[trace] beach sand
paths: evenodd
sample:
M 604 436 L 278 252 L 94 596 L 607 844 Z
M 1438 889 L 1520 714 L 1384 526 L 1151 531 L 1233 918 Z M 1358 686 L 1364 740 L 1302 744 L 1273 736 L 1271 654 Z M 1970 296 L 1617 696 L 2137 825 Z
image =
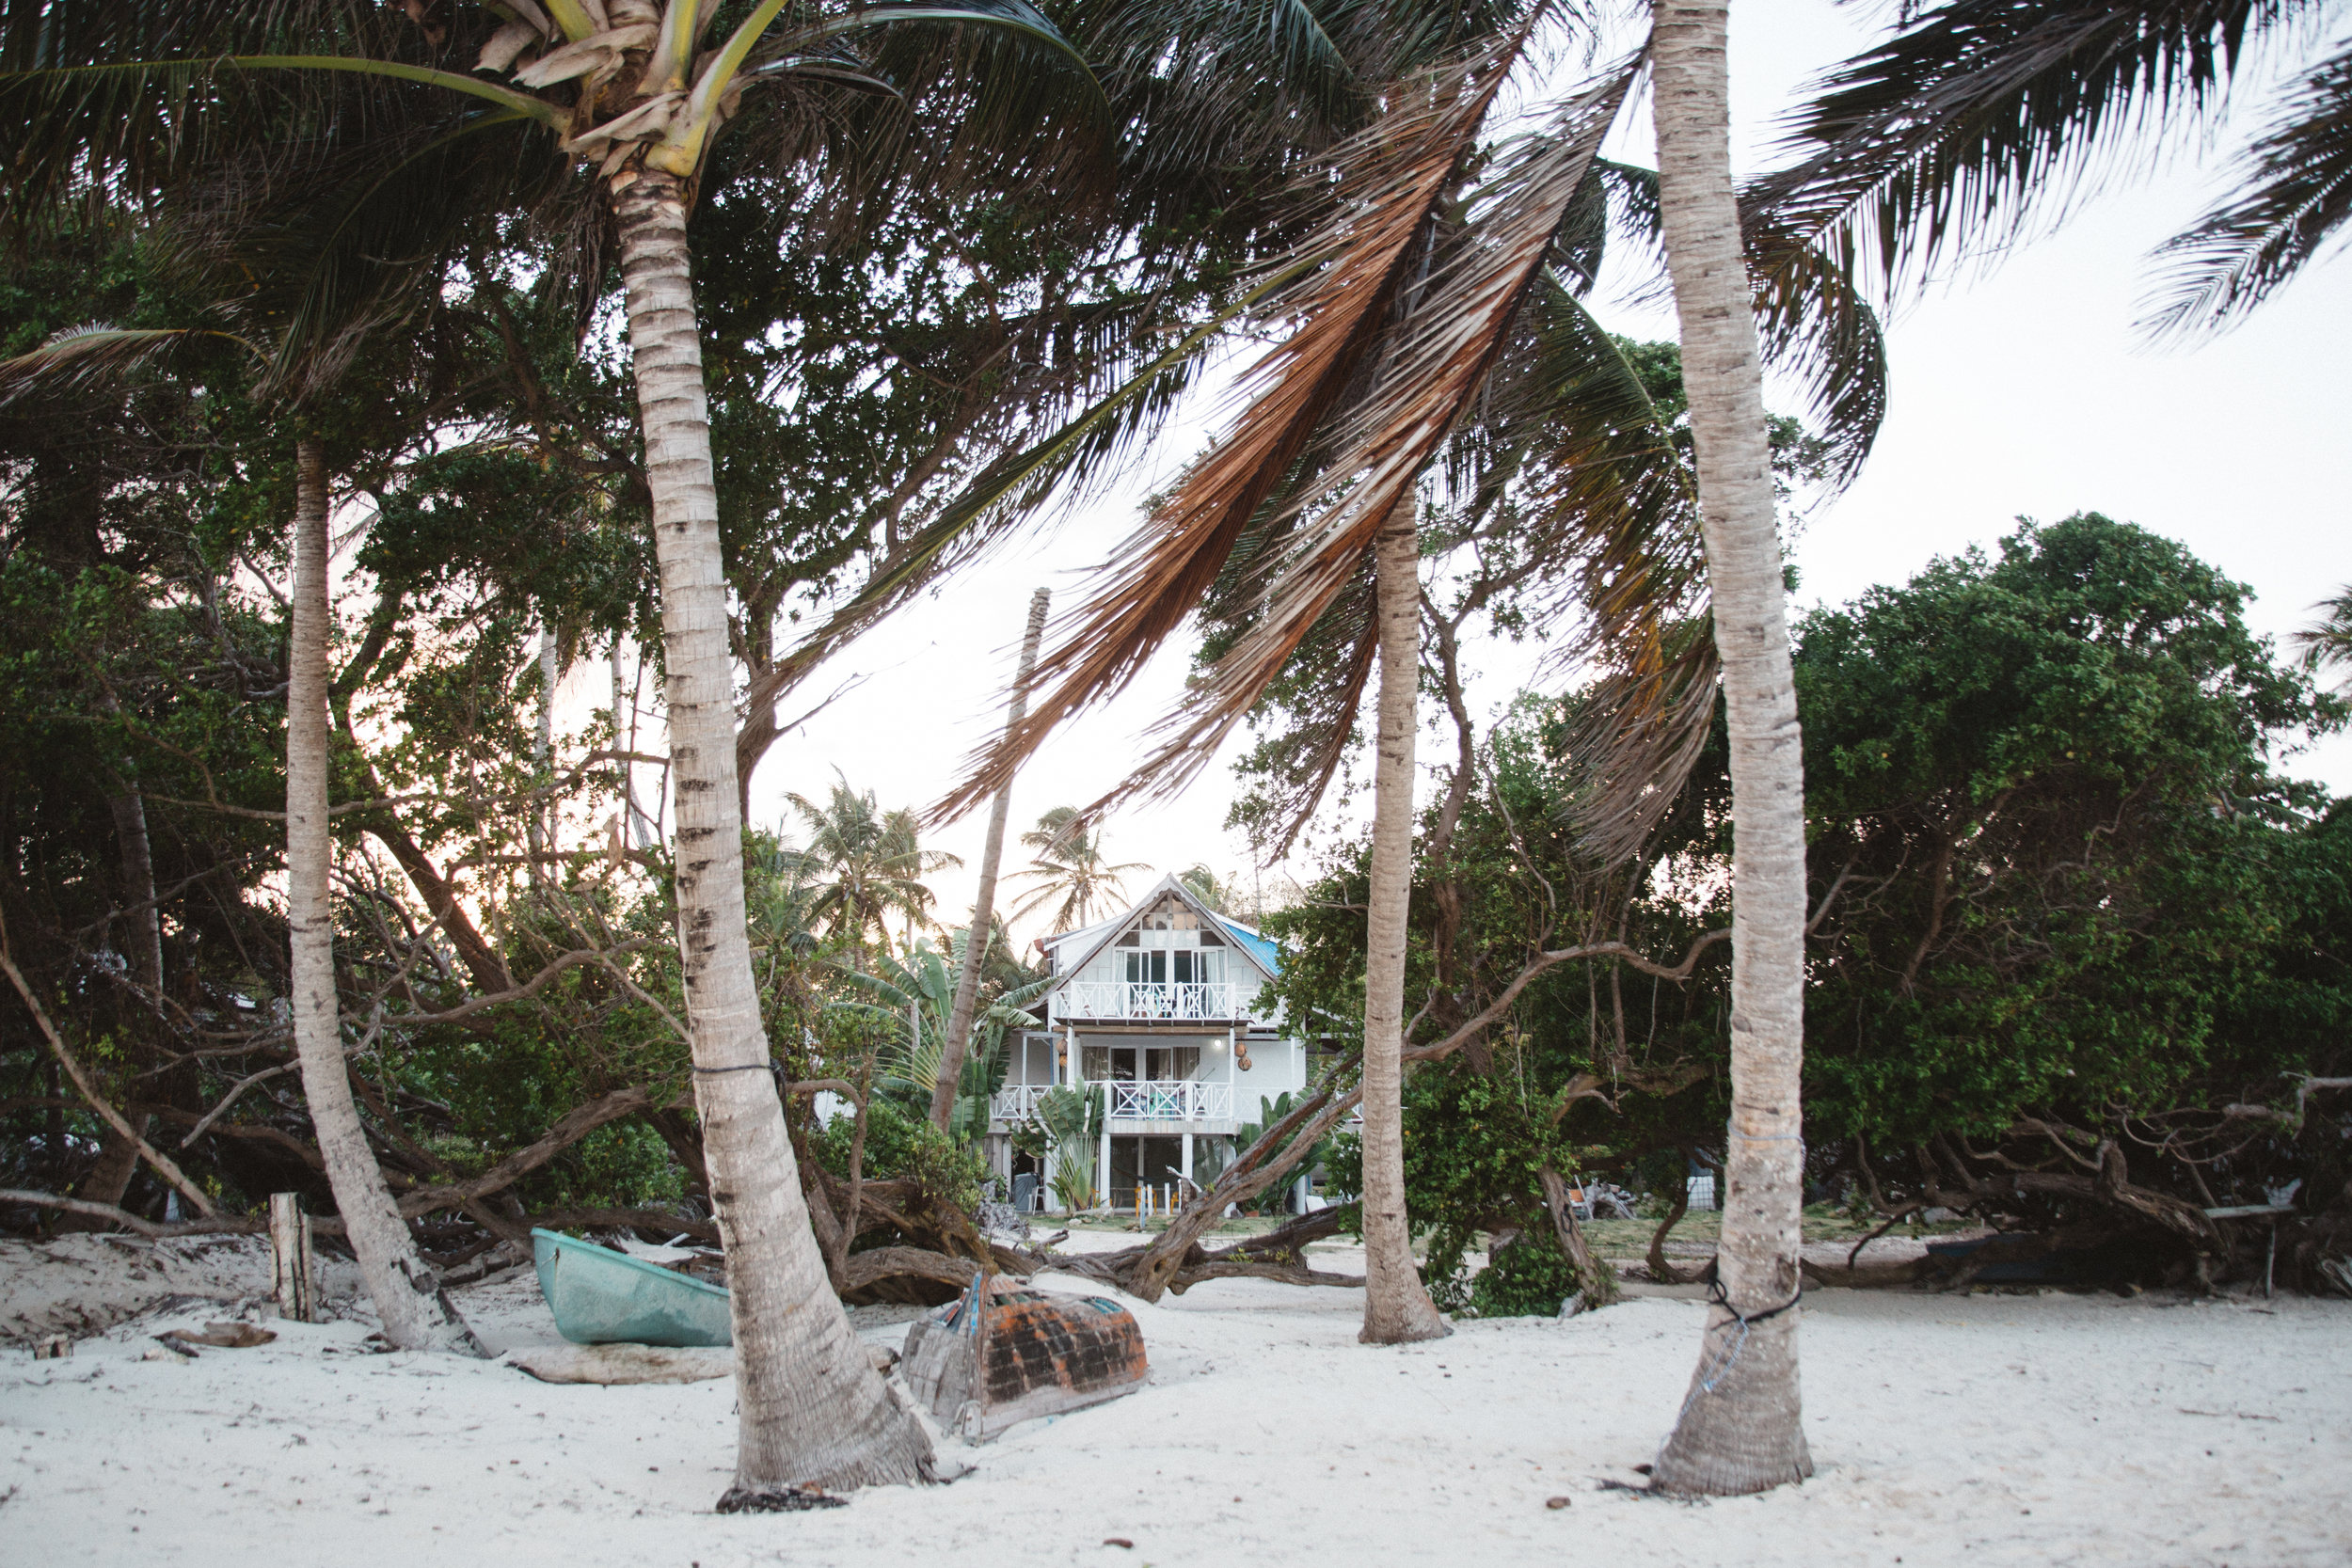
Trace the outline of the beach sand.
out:
M 82 1236 L 43 1247 L 0 1243 L 0 1560 L 31 1568 L 72 1563 L 633 1565 L 1403 1563 L 2257 1565 L 2352 1563 L 2352 1302 L 1822 1291 L 1808 1298 L 1802 1346 L 1814 1481 L 1757 1497 L 1685 1504 L 1607 1488 L 1652 1458 L 1689 1384 L 1704 1309 L 1694 1291 L 1652 1293 L 1577 1319 L 1468 1322 L 1450 1339 L 1404 1349 L 1359 1346 L 1359 1291 L 1217 1280 L 1153 1306 L 1132 1302 L 1153 1367 L 1148 1387 L 1110 1405 L 1018 1428 L 984 1448 L 942 1440 L 941 1460 L 971 1470 L 949 1486 L 874 1488 L 827 1512 L 722 1518 L 710 1507 L 730 1481 L 736 1429 L 729 1380 L 614 1387 L 544 1385 L 508 1365 L 366 1350 L 370 1322 L 339 1277 L 346 1318 L 321 1324 L 277 1323 L 274 1344 L 168 1358 L 151 1336 L 231 1314 L 212 1301 L 266 1288 L 266 1247 L 254 1242 L 136 1245 Z M 458 1295 L 494 1350 L 557 1340 L 528 1267 Z M 22 1338 L 48 1321 L 88 1337 L 65 1359 L 34 1361 Z M 861 1312 L 866 1338 L 897 1345 L 911 1308 Z M 1318 1265 L 1349 1272 L 1361 1257 L 1335 1247 Z

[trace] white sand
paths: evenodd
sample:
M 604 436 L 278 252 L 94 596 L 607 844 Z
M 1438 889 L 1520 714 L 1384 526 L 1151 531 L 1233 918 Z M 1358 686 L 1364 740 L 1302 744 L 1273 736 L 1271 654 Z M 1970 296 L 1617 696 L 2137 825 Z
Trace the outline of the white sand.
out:
M 1804 1345 L 1815 1481 L 1761 1497 L 1684 1505 L 1599 1488 L 1650 1458 L 1687 1385 L 1701 1319 L 1695 1301 L 1652 1297 L 1567 1322 L 1470 1323 L 1449 1340 L 1405 1350 L 1357 1346 L 1359 1293 L 1222 1280 L 1136 1311 L 1154 1370 L 1148 1388 L 1114 1404 L 1016 1430 L 986 1448 L 941 1447 L 975 1471 L 949 1487 L 877 1489 L 831 1513 L 723 1518 L 708 1510 L 730 1478 L 735 1426 L 728 1381 L 614 1387 L 545 1385 L 503 1365 L 362 1351 L 365 1322 L 282 1325 L 273 1345 L 149 1362 L 150 1334 L 226 1314 L 204 1304 L 123 1324 L 57 1362 L 0 1351 L 0 1560 L 8 1564 L 586 1564 L 1185 1563 L 2227 1564 L 2352 1563 L 2352 1304 L 1820 1291 L 1809 1302 Z M 460 1294 L 478 1328 L 497 1348 L 554 1340 L 529 1270 Z M 0 1305 L 28 1296 L 28 1274 L 67 1268 L 21 1248 L 0 1256 Z M 902 1323 L 868 1323 L 867 1338 L 896 1344 Z

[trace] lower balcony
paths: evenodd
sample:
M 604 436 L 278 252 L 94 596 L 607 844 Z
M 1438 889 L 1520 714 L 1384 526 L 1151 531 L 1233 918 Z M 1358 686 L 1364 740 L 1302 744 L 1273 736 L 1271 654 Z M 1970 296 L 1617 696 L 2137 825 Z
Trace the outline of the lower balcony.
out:
M 1112 1123 L 1147 1121 L 1162 1123 L 1231 1122 L 1233 1118 L 1234 1086 L 1227 1083 L 1183 1080 L 1110 1081 L 1106 1085 L 1088 1085 L 1089 1089 L 1107 1086 L 1110 1091 L 1109 1118 Z M 1055 1085 L 1008 1085 L 996 1094 L 992 1104 L 992 1117 L 1003 1122 L 1018 1122 L 1034 1115 L 1038 1101 Z

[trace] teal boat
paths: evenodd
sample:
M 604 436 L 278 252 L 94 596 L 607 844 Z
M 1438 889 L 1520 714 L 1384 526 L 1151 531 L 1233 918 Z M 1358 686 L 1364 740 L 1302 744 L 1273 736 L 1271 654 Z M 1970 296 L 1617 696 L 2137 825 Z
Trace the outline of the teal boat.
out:
M 533 1228 L 534 1257 L 540 1284 L 558 1328 L 568 1341 L 585 1344 L 624 1342 L 670 1347 L 720 1347 L 733 1344 L 728 1291 L 596 1244 L 540 1228 Z

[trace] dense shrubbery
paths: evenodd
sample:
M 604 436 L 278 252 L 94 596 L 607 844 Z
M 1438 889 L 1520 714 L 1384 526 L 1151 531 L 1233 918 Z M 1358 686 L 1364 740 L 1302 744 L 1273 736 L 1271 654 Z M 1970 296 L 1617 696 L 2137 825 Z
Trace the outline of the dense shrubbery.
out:
M 2244 627 L 2241 589 L 2166 540 L 2092 515 L 2016 532 L 1994 559 L 1972 554 L 1799 623 L 1796 666 L 1807 746 L 1813 927 L 1807 997 L 1807 1122 L 1813 1180 L 1852 1180 L 1866 1202 L 1955 1204 L 2042 1230 L 2085 1221 L 2136 1229 L 2154 1268 L 2226 1268 L 2228 1247 L 2192 1212 L 2301 1180 L 2309 1224 L 2287 1249 L 2305 1263 L 2344 1242 L 2345 1128 L 2325 1101 L 2295 1121 L 2298 1078 L 2352 1069 L 2352 970 L 2334 937 L 2352 920 L 2352 809 L 2272 767 L 2302 736 L 2339 727 L 2345 712 Z M 1724 1106 L 1727 947 L 1715 947 L 1681 983 L 1606 961 L 1565 962 L 1540 976 L 1483 1046 L 1417 1070 L 1406 1093 L 1407 1178 L 1415 1224 L 1430 1237 L 1433 1283 L 1449 1278 L 1474 1232 L 1538 1228 L 1540 1164 L 1677 1180 L 1688 1150 L 1719 1148 Z M 1427 1001 L 1423 1040 L 1486 1003 L 1543 944 L 1556 947 L 1615 937 L 1671 964 L 1700 931 L 1726 924 L 1727 792 L 1721 731 L 1642 863 L 1613 870 L 1582 859 L 1574 829 L 1573 705 L 1527 700 L 1486 740 L 1452 843 L 1417 868 L 1408 1009 Z M 1311 900 L 1273 923 L 1300 950 L 1282 984 L 1292 1006 L 1344 1022 L 1360 1007 L 1362 846 L 1343 847 Z M 2115 1200 L 2125 1189 L 2162 1209 L 2158 1229 Z M 1537 1274 L 1532 1254 L 1488 1289 Z

